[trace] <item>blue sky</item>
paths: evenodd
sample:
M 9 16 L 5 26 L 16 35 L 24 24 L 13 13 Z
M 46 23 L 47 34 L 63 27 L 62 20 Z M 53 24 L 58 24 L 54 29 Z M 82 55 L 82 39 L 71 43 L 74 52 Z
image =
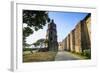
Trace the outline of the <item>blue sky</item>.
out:
M 77 12 L 79 13 L 75 12 L 49 12 L 49 17 L 52 19 L 54 19 L 54 21 L 57 26 L 57 32 L 58 38 L 58 42 L 62 41 L 68 34 L 68 32 L 69 34 L 71 30 L 75 28 L 75 24 L 76 26 L 78 22 L 84 18 L 87 14 L 88 13 L 81 13 Z
M 71 30 L 75 28 L 75 24 L 76 26 L 78 22 L 84 18 L 87 14 L 88 13 L 84 13 L 70 12 L 49 12 L 49 17 L 54 20 L 55 23 L 57 27 L 57 30 L 58 42 L 61 42 L 68 34 L 68 32 L 69 34 Z M 28 41 L 26 42 L 30 44 L 35 42 L 37 40 L 42 38 L 46 38 L 47 27 L 47 23 L 46 26 L 43 27 L 43 29 L 41 29 L 28 37 L 27 37 L 26 41 Z

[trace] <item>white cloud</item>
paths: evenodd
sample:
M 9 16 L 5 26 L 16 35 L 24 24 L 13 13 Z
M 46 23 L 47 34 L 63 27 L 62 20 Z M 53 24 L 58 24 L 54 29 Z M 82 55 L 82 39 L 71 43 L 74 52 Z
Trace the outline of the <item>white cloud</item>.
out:
M 28 37 L 26 38 L 26 42 L 29 44 L 31 44 L 35 42 L 39 39 L 44 38 L 46 38 L 47 27 L 47 23 L 46 26 L 42 27 L 44 28 L 37 31 L 34 31 L 34 33 Z

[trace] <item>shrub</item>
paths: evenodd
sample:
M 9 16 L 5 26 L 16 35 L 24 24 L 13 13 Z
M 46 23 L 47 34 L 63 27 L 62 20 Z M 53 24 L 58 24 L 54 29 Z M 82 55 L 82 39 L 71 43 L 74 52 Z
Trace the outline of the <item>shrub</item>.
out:
M 85 50 L 83 51 L 83 55 L 87 57 L 89 60 L 91 57 L 91 49 L 87 49 L 89 50 Z

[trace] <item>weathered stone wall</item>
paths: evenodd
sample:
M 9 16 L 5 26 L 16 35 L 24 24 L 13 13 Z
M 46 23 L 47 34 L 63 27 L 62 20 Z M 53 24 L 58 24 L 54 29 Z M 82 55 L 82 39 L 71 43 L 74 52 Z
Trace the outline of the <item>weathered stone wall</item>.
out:
M 63 46 L 62 50 L 66 49 L 65 48 L 65 40 L 63 40 L 62 44 L 63 42 Z
M 71 50 L 69 51 L 74 52 L 75 50 L 75 33 L 74 35 L 75 30 L 75 29 L 71 31 L 70 36 L 70 48 Z
M 67 45 L 66 42 L 67 44 L 66 37 L 62 42 L 62 47 L 63 45 L 62 50 L 66 50 L 67 49 Z
M 91 49 L 91 14 L 89 14 L 75 26 L 75 30 L 74 28 L 63 41 L 63 45 L 64 43 L 63 47 L 67 49 L 67 51 L 76 52 L 77 53 L 81 53 L 85 50 L 87 49 Z
M 75 52 L 80 53 L 78 52 L 82 52 L 81 43 L 81 22 L 80 22 L 76 25 L 75 30 Z
M 85 19 L 86 23 L 85 21 L 86 25 L 87 28 L 85 29 L 86 31 L 86 36 L 87 44 L 87 48 L 90 49 L 91 47 L 91 17 L 90 16 L 92 15 L 88 15 Z
M 69 49 L 69 44 L 68 35 L 66 39 L 67 43 L 67 52 Z
M 88 16 L 84 19 L 86 22 L 87 29 L 89 34 L 89 38 L 91 39 L 91 15 L 89 14 L 90 15 L 86 15 Z
M 70 51 L 70 35 L 69 33 L 67 41 L 68 44 L 67 47 L 68 45 L 67 50 Z
M 64 40 L 64 50 L 67 50 L 67 41 L 66 40 L 67 36 Z
M 91 47 L 91 28 L 90 30 L 91 24 L 91 20 L 90 15 L 87 15 L 86 18 L 85 17 L 82 21 L 82 25 L 81 29 L 82 27 L 82 32 L 84 32 L 80 35 L 82 35 L 82 40 L 81 43 L 82 41 L 82 46 L 83 50 L 90 49 Z

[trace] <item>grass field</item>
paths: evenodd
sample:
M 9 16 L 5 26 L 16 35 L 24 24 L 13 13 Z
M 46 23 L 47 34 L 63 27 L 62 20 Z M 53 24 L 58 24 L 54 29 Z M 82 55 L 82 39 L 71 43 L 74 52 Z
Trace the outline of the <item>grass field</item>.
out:
M 54 61 L 55 60 L 56 52 L 37 52 L 29 53 L 29 50 L 28 52 L 27 50 L 28 53 L 24 52 L 26 53 L 23 53 L 23 62 L 34 62 L 47 61 Z

